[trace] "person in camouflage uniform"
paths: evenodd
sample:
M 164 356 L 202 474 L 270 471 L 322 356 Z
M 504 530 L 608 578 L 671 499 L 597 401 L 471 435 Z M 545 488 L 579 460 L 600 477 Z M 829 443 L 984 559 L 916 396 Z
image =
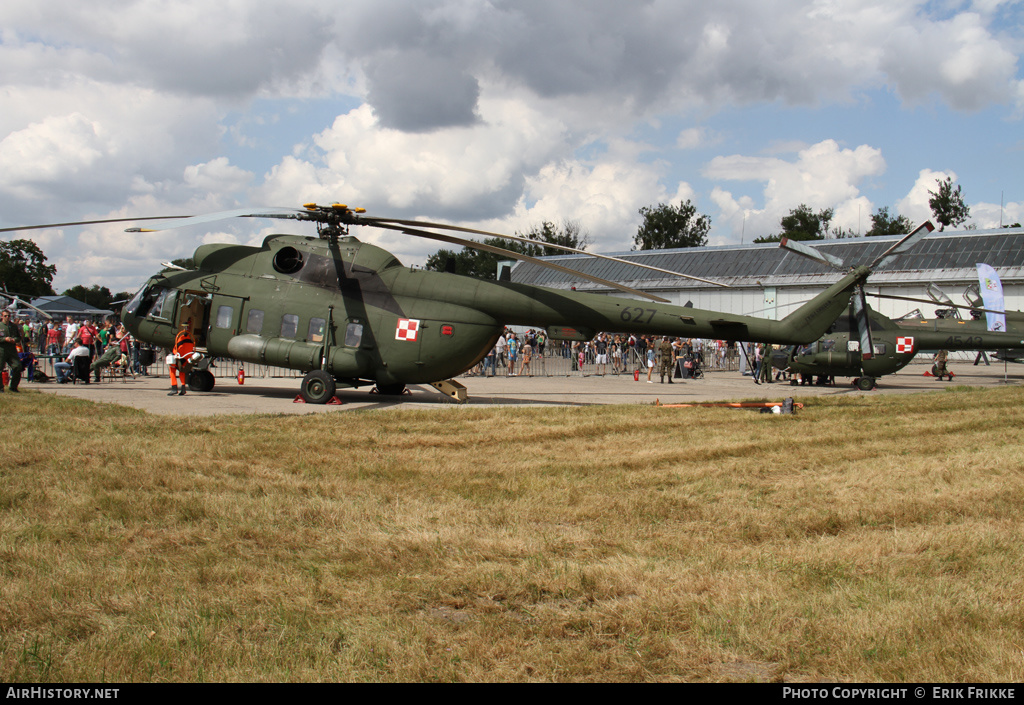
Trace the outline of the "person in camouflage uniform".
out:
M 947 370 L 948 352 L 945 350 L 939 350 L 934 358 L 933 374 L 940 382 L 944 376 L 948 376 L 949 381 L 952 381 L 952 374 Z
M 658 347 L 658 353 L 660 361 L 660 366 L 661 382 L 664 383 L 667 374 L 669 383 L 673 384 L 673 377 L 676 354 L 668 336 L 664 336 Z
M 770 344 L 765 344 L 763 350 L 760 370 L 759 371 L 759 379 L 758 383 L 772 383 L 772 373 L 773 367 L 772 362 L 773 346 Z
M 22 342 L 22 325 L 11 322 L 11 312 L 5 309 L 0 315 L 0 374 L 5 366 L 10 367 L 10 374 L 9 387 L 11 392 L 17 392 L 21 377 L 22 367 L 17 348 Z M 0 384 L 0 392 L 4 391 Z

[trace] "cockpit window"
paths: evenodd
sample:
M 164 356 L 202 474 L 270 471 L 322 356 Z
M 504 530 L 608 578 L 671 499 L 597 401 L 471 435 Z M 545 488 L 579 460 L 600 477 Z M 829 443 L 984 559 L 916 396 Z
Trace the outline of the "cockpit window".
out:
M 125 312 L 134 316 L 144 300 L 147 302 L 147 305 L 151 305 L 152 298 L 150 295 L 151 289 L 147 286 L 143 286 L 133 297 L 125 307 Z M 139 315 L 144 315 L 148 311 L 144 311 Z
M 137 293 L 128 304 L 125 309 L 128 314 L 162 320 L 173 320 L 175 303 L 177 298 L 177 290 L 154 286 L 145 286 Z
M 175 305 L 177 298 L 178 290 L 170 289 L 160 289 L 160 292 L 147 315 L 149 318 L 169 321 L 173 321 L 175 310 Z

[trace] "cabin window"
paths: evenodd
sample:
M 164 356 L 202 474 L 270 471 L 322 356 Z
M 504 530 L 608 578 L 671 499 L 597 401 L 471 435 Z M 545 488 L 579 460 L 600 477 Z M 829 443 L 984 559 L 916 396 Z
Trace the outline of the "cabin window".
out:
M 216 327 L 220 329 L 226 329 L 231 328 L 233 317 L 233 308 L 229 305 L 222 305 L 218 307 L 216 319 Z
M 261 310 L 253 309 L 248 312 L 246 332 L 259 335 L 262 331 L 264 316 L 264 312 Z
M 280 335 L 283 338 L 295 338 L 298 328 L 299 317 L 294 314 L 287 314 L 283 316 L 282 321 Z
M 882 343 L 873 343 L 874 355 L 878 356 L 887 354 L 887 349 L 886 345 L 883 341 Z
M 323 342 L 326 320 L 322 318 L 311 318 L 310 320 L 308 334 L 308 341 L 316 343 Z
M 350 347 L 358 347 L 360 346 L 363 333 L 363 325 L 358 323 L 350 323 L 347 325 L 344 345 Z
M 821 352 L 829 352 L 833 350 L 835 346 L 835 340 L 824 340 L 819 343 Z

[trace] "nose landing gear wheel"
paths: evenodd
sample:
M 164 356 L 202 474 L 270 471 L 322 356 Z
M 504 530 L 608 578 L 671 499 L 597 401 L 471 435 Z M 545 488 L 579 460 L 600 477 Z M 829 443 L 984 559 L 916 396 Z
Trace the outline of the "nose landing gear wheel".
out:
M 191 391 L 198 392 L 207 392 L 212 391 L 215 385 L 215 379 L 212 373 L 206 370 L 197 370 L 192 372 L 188 375 L 187 382 L 188 387 Z
M 875 378 L 868 376 L 861 376 L 856 382 L 857 386 L 860 390 L 867 391 L 872 390 L 875 386 Z
M 324 404 L 334 396 L 336 388 L 335 381 L 332 376 L 321 370 L 315 370 L 305 375 L 301 383 L 300 390 L 300 394 L 306 403 L 315 404 Z

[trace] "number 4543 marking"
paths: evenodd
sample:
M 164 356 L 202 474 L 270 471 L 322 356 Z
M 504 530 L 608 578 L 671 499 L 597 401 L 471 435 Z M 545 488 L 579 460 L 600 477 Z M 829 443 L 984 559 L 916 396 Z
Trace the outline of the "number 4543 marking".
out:
M 966 345 L 971 346 L 983 344 L 981 336 L 975 337 L 971 336 L 964 338 L 960 336 L 950 336 L 946 341 L 946 345 Z

